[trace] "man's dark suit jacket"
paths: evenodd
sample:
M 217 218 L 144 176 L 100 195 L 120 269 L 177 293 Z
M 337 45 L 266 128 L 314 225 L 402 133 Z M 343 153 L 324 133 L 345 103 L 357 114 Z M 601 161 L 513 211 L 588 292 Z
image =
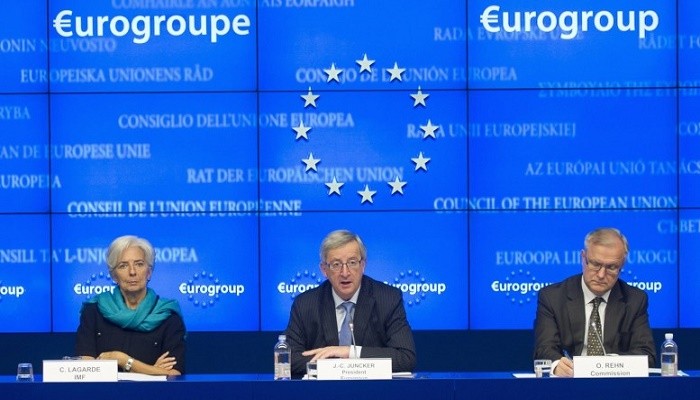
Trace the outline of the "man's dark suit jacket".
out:
M 354 334 L 357 346 L 362 346 L 361 358 L 391 358 L 393 371 L 412 371 L 416 363 L 415 347 L 412 332 L 407 320 L 401 292 L 397 289 L 363 275 L 354 313 Z M 304 351 L 329 346 L 339 345 L 336 311 L 330 282 L 326 280 L 322 285 L 299 295 L 293 302 L 286 334 L 292 350 L 292 375 L 298 378 L 306 373 L 306 363 L 313 357 L 300 355 Z
M 582 274 L 578 274 L 556 284 L 550 285 L 540 290 L 539 294 L 535 324 L 535 344 L 534 359 L 546 359 L 557 360 L 561 358 L 565 349 L 572 356 L 581 354 L 584 342 L 585 322 L 585 309 L 582 287 Z M 604 346 L 607 353 L 614 353 L 622 355 L 647 355 L 650 368 L 656 365 L 656 349 L 648 319 L 648 298 L 646 293 L 618 279 L 611 290 L 606 307 L 604 326 Z

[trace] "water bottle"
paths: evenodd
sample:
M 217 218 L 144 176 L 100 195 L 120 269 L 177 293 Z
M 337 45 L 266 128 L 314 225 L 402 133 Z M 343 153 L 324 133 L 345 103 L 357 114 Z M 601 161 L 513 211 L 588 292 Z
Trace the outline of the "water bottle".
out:
M 678 376 L 678 346 L 673 340 L 673 333 L 665 333 L 665 340 L 661 347 L 661 376 Z
M 291 380 L 291 349 L 289 345 L 286 341 L 286 335 L 278 335 L 278 341 L 274 348 L 274 380 Z

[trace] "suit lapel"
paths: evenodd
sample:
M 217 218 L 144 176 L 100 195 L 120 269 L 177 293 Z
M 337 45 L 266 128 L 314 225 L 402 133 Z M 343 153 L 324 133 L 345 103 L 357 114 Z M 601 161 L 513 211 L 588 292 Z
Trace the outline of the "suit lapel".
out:
M 354 331 L 356 343 L 358 345 L 362 345 L 362 343 L 366 343 L 365 337 L 370 325 L 370 317 L 375 305 L 375 300 L 373 294 L 373 288 L 372 283 L 370 280 L 363 276 L 360 290 L 354 315 Z
M 620 288 L 619 280 L 613 287 L 609 296 L 605 311 L 604 334 L 604 340 L 607 349 L 616 349 L 616 346 L 613 346 L 617 334 L 622 320 L 624 320 L 626 313 L 626 301 Z
M 581 284 L 581 276 L 580 274 L 568 281 L 567 284 L 567 308 L 570 327 L 569 332 L 573 332 L 573 348 L 574 355 L 580 355 L 582 351 L 584 341 L 585 323 L 585 315 L 586 309 L 584 303 L 583 294 Z M 566 343 L 566 339 L 562 338 L 563 343 Z
M 339 345 L 338 329 L 335 305 L 331 291 L 332 291 L 332 287 L 329 281 L 326 280 L 321 298 L 321 308 L 320 306 L 321 313 L 320 317 L 321 319 L 321 325 L 323 328 L 323 334 L 324 340 L 327 345 L 333 345 L 335 346 Z

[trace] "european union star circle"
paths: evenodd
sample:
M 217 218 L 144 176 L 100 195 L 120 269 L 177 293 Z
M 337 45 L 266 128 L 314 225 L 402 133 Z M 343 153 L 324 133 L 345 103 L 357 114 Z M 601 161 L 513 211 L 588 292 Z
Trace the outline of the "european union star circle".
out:
M 326 84 L 335 84 L 342 85 L 342 76 L 344 69 L 338 67 L 332 62 L 330 68 L 324 68 L 323 71 L 326 76 Z M 295 141 L 300 143 L 301 139 L 312 142 L 313 134 L 309 133 L 313 130 L 314 126 L 305 126 L 302 119 L 297 126 L 291 127 L 295 134 Z M 322 162 L 322 158 L 311 151 L 306 158 L 301 159 L 307 174 L 318 173 L 317 165 Z M 428 172 L 428 164 L 431 160 L 423 150 L 416 155 L 409 158 L 414 165 L 414 172 L 423 171 Z M 364 184 L 356 191 L 360 198 L 360 204 L 374 204 L 374 197 L 377 192 L 368 184 Z M 384 73 L 389 74 L 389 82 L 403 83 L 403 76 L 407 69 L 399 67 L 398 62 L 394 62 L 392 67 L 383 69 Z M 341 196 L 345 182 L 338 181 L 337 177 L 333 176 L 332 180 L 325 183 L 328 198 Z M 396 195 L 404 196 L 404 187 L 409 183 L 397 175 L 393 180 L 387 182 L 392 197 Z M 299 95 L 303 101 L 303 108 L 317 108 L 317 103 L 322 95 L 315 94 L 309 85 L 305 94 Z M 434 124 L 430 118 L 424 125 L 419 125 L 423 133 L 422 138 L 424 142 L 429 138 L 436 140 L 436 132 L 440 129 L 440 125 Z M 359 74 L 372 74 L 375 60 L 369 58 L 365 52 L 362 59 L 354 60 L 359 69 Z M 417 92 L 409 94 L 413 101 L 413 108 L 427 107 L 427 100 L 430 94 L 423 92 L 422 88 L 418 85 Z

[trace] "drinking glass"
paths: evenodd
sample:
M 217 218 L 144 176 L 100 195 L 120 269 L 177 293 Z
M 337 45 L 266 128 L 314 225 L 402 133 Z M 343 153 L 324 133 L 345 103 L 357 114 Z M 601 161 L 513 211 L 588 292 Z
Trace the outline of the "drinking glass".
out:
M 544 377 L 550 377 L 551 370 L 552 360 L 544 359 L 538 359 L 534 360 L 533 367 L 534 367 L 535 377 L 539 378 Z
M 17 369 L 17 373 L 16 380 L 24 382 L 34 382 L 33 367 L 31 363 L 19 363 Z
M 318 379 L 317 378 L 317 363 L 314 361 L 309 361 L 311 362 L 307 362 L 306 367 L 307 374 L 307 379 L 312 380 Z

